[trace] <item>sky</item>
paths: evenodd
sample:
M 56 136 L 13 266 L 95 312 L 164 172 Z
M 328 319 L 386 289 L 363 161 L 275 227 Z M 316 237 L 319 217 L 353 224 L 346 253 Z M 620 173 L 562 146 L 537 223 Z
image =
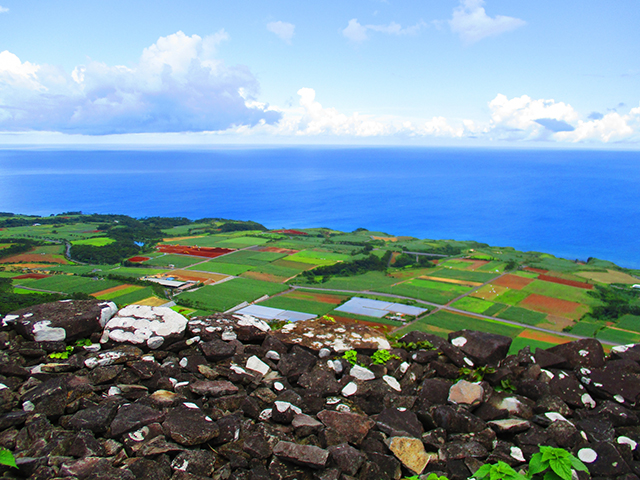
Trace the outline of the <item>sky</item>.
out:
M 640 144 L 640 15 L 636 0 L 619 0 L 613 5 L 595 0 L 539 0 L 535 2 L 500 0 L 368 0 L 305 2 L 282 0 L 243 0 L 231 3 L 216 0 L 90 1 L 0 0 L 0 145 L 204 145 L 241 144 L 433 145 L 618 148 L 637 149 Z

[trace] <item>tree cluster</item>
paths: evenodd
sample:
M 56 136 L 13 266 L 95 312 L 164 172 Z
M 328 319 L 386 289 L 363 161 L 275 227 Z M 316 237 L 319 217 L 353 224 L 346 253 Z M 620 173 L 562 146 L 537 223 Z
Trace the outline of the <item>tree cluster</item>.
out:
M 310 280 L 315 280 L 316 277 L 343 276 L 351 276 L 363 274 L 369 271 L 386 271 L 392 252 L 388 250 L 381 258 L 372 254 L 365 258 L 348 262 L 342 262 L 331 265 L 317 267 L 311 270 L 306 271 L 301 275 Z

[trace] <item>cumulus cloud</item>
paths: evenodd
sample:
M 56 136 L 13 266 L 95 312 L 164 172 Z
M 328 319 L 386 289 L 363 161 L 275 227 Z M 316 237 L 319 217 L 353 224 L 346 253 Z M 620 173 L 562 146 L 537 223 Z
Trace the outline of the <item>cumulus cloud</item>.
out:
M 295 30 L 295 25 L 285 22 L 279 21 L 274 22 L 269 22 L 266 26 L 268 30 L 276 35 L 284 41 L 290 44 Z
M 488 16 L 483 6 L 485 0 L 460 0 L 460 5 L 454 9 L 452 19 L 448 22 L 453 33 L 457 33 L 465 44 L 472 44 L 484 38 L 499 35 L 503 33 L 511 31 L 525 25 L 525 21 L 517 18 L 500 15 L 493 17 Z
M 356 18 L 350 20 L 346 28 L 342 32 L 345 37 L 354 42 L 359 43 L 368 39 L 368 31 L 378 32 L 393 35 L 414 35 L 418 33 L 418 31 L 426 25 L 423 21 L 419 22 L 415 25 L 403 28 L 399 23 L 392 22 L 388 25 L 361 25 Z
M 9 8 L 4 7 L 0 6 L 0 13 L 5 13 L 9 12 Z
M 223 130 L 235 125 L 255 125 L 259 123 L 275 123 L 281 115 L 266 105 L 252 104 L 259 87 L 257 80 L 245 66 L 227 66 L 215 57 L 216 47 L 228 37 L 225 31 L 203 38 L 197 35 L 187 36 L 182 31 L 162 38 L 143 51 L 138 63 L 132 66 L 111 66 L 95 61 L 79 66 L 70 74 L 56 67 L 23 62 L 15 55 L 7 51 L 0 53 L 0 130 L 11 131 L 44 130 L 97 135 L 123 133 L 208 131 Z

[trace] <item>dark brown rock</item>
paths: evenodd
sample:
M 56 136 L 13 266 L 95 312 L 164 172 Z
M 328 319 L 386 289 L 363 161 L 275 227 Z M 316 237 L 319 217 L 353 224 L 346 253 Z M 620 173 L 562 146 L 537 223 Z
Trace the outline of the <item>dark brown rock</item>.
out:
M 505 358 L 509 350 L 512 341 L 511 337 L 483 332 L 468 330 L 455 331 L 448 334 L 448 340 L 458 347 L 478 365 L 497 365 L 501 360 Z
M 214 438 L 219 435 L 220 431 L 216 423 L 203 412 L 194 404 L 188 403 L 183 403 L 174 408 L 167 416 L 162 425 L 167 435 L 178 444 L 188 446 L 192 446 L 204 443 Z
M 282 459 L 292 462 L 296 464 L 318 469 L 324 468 L 329 457 L 329 452 L 316 446 L 302 445 L 290 442 L 280 441 L 273 449 L 273 454 Z
M 374 421 L 365 416 L 351 413 L 344 413 L 327 410 L 323 410 L 317 414 L 318 419 L 329 429 L 336 431 L 350 443 L 355 445 L 359 445 L 372 427 L 376 424 Z

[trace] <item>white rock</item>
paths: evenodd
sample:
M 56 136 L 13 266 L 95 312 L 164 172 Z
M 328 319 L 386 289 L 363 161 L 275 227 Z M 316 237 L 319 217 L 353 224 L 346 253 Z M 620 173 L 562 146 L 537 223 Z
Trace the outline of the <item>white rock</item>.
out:
M 583 448 L 578 451 L 578 457 L 582 462 L 587 463 L 593 463 L 598 457 L 597 453 L 592 449 L 590 448 Z
M 257 357 L 258 356 L 253 355 L 247 360 L 246 365 L 246 369 L 254 371 L 259 373 L 264 376 L 269 372 L 270 368 L 269 366 Z
M 618 402 L 619 403 L 624 403 L 624 397 L 618 394 L 617 394 L 613 396 L 614 400 Z
M 570 423 L 564 416 L 557 412 L 546 412 L 545 415 L 547 418 L 553 422 L 560 421 L 565 421 L 569 423 Z
M 264 421 L 269 420 L 272 416 L 272 409 L 264 409 L 259 415 L 259 419 Z
M 114 386 L 110 387 L 107 393 L 107 396 L 115 396 L 120 394 L 121 392 L 121 391 L 118 387 Z
M 524 458 L 522 450 L 518 447 L 513 445 L 510 449 L 510 456 L 515 459 L 521 462 L 525 462 L 525 458 Z
M 625 436 L 619 436 L 617 439 L 617 443 L 630 445 L 632 450 L 635 450 L 637 446 L 637 442 L 630 438 Z
M 587 407 L 591 408 L 595 408 L 596 407 L 596 403 L 592 397 L 587 393 L 586 393 L 581 396 L 581 400 L 583 404 Z
M 0 384 L 0 390 L 1 390 L 9 388 L 5 385 L 1 383 Z
M 326 404 L 331 405 L 333 405 L 338 403 L 341 401 L 339 397 L 327 397 L 326 402 Z
M 590 370 L 587 368 L 580 368 L 580 372 L 581 374 L 586 376 L 591 374 L 591 370 Z
M 357 384 L 354 382 L 349 382 L 342 390 L 342 395 L 346 397 L 350 396 L 356 393 L 358 389 Z
M 541 375 L 543 374 L 549 379 L 546 381 L 549 381 L 555 377 L 555 375 L 551 372 L 547 370 L 543 369 L 541 369 Z M 540 379 L 543 381 L 544 381 L 544 379 Z
M 375 374 L 366 368 L 362 367 L 358 365 L 355 365 L 351 367 L 349 374 L 357 379 L 364 381 L 373 380 L 375 379 Z
M 401 387 L 399 383 L 393 376 L 385 375 L 382 378 L 391 388 L 399 392 L 401 392 Z
M 466 357 L 464 357 L 464 360 L 466 364 L 470 366 L 474 366 L 474 365 L 473 361 Z
M 467 339 L 465 337 L 461 336 L 456 338 L 451 341 L 452 344 L 457 347 L 461 347 L 465 345 L 467 343 Z
M 195 336 L 186 340 L 185 343 L 187 346 L 191 346 L 191 345 L 200 341 L 200 337 L 199 336 Z
M 187 367 L 188 363 L 188 358 L 184 357 L 179 362 L 180 367 L 185 368 Z
M 586 350 L 579 350 L 579 355 L 584 357 L 588 356 L 589 352 Z
M 108 301 L 110 302 L 104 302 L 98 305 L 102 306 L 101 312 L 101 316 L 99 321 L 102 328 L 104 328 L 107 322 L 115 315 L 118 310 L 117 306 L 114 302 Z
M 400 370 L 402 374 L 406 373 L 410 365 L 408 362 L 402 362 L 400 366 Z
M 336 407 L 336 411 L 344 413 L 349 413 L 351 412 L 351 408 L 347 405 L 343 404 L 338 404 Z
M 134 432 L 129 433 L 128 435 L 130 439 L 136 442 L 140 442 L 144 440 L 146 436 L 149 432 L 149 427 L 145 426 Z
M 35 405 L 30 401 L 24 401 L 22 405 L 23 411 L 27 412 L 31 412 L 34 411 L 35 407 Z
M 273 385 L 275 390 L 279 392 L 280 391 L 284 390 L 285 387 L 284 386 L 281 382 L 275 382 Z
M 83 348 L 84 350 L 92 353 L 96 353 L 100 351 L 101 349 L 101 345 L 98 343 L 92 343 L 91 345 L 87 345 L 83 346 Z
M 280 359 L 280 355 L 277 351 L 271 350 L 267 352 L 265 356 L 266 358 L 275 361 L 279 361 Z
M 179 382 L 175 383 L 174 388 L 178 388 L 189 385 L 189 381 L 181 381 L 183 382 Z
M 222 340 L 227 342 L 232 341 L 237 339 L 237 335 L 230 327 L 229 329 L 225 329 L 222 334 L 221 337 Z
M 160 336 L 151 336 L 146 342 L 148 347 L 153 350 L 160 348 L 164 342 L 164 338 Z
M 331 351 L 327 348 L 321 348 L 318 354 L 319 356 L 319 358 L 324 358 L 328 357 L 331 353 Z
M 64 328 L 52 327 L 48 326 L 52 323 L 48 320 L 44 320 L 34 324 L 32 330 L 34 335 L 34 339 L 36 342 L 59 341 L 64 341 L 66 338 L 66 332 Z
M 619 353 L 623 353 L 627 351 L 628 349 L 634 345 L 635 344 L 630 344 L 628 345 L 622 345 L 616 346 L 611 348 L 611 351 Z
M 332 360 L 334 361 L 329 361 L 332 363 L 333 367 L 332 367 L 337 374 L 339 374 L 343 372 L 343 367 L 342 363 L 338 360 Z
M 293 411 L 297 414 L 301 414 L 302 412 L 300 408 L 288 402 L 279 401 L 275 401 L 274 404 L 277 410 L 282 413 L 286 411 L 287 409 L 291 409 Z
M 190 409 L 199 409 L 199 406 L 194 403 L 190 402 L 183 402 L 183 406 Z
M 270 326 L 264 321 L 252 316 L 248 315 L 234 315 L 234 317 L 238 319 L 238 325 L 243 326 L 252 326 L 257 328 L 263 331 L 267 332 L 271 330 Z
M 241 367 L 237 366 L 239 365 L 232 364 L 230 367 L 231 370 L 238 374 L 245 374 L 247 373 L 246 370 Z

